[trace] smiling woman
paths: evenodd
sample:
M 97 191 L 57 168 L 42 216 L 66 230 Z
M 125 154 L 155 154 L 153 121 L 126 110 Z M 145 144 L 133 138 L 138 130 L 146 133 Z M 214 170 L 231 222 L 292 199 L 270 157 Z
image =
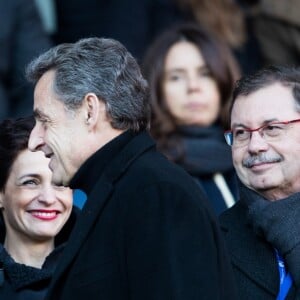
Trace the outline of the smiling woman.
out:
M 51 183 L 52 173 L 48 166 L 49 160 L 41 151 L 32 152 L 27 149 L 28 139 L 34 124 L 34 119 L 30 117 L 14 120 L 6 120 L 0 123 L 0 191 L 1 225 L 2 223 L 0 242 L 0 267 L 3 279 L 0 283 L 0 299 L 13 299 L 27 295 L 31 299 L 43 299 L 44 297 L 59 255 L 63 248 L 63 244 L 67 239 L 71 226 L 74 221 L 74 212 L 70 218 L 72 210 L 72 191 L 68 188 L 56 186 Z

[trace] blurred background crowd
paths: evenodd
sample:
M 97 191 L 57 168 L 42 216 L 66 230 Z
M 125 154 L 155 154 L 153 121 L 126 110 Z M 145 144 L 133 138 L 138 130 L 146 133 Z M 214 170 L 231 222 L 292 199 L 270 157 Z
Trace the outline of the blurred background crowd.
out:
M 155 39 L 165 30 L 176 24 L 186 22 L 194 22 L 207 30 L 209 34 L 227 44 L 230 48 L 237 61 L 242 74 L 249 74 L 261 67 L 270 64 L 298 64 L 300 57 L 300 2 L 296 0 L 158 0 L 71 0 L 12 0 L 0 2 L 0 119 L 28 114 L 32 108 L 32 88 L 26 82 L 24 78 L 24 67 L 33 57 L 53 45 L 64 42 L 74 42 L 80 38 L 93 36 L 114 38 L 122 42 L 137 59 L 142 64 L 146 52 Z

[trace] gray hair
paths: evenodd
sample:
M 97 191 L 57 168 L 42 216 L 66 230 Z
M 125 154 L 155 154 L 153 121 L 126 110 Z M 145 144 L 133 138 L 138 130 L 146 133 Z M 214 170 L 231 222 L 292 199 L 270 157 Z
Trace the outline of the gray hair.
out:
M 148 88 L 147 83 L 141 74 L 140 69 L 136 61 L 123 45 L 116 40 L 103 38 L 88 38 L 82 39 L 75 43 L 65 43 L 52 48 L 35 59 L 29 64 L 26 70 L 27 79 L 35 85 L 45 72 L 51 70 L 55 70 L 55 76 L 53 84 L 53 89 L 68 110 L 75 110 L 81 106 L 83 99 L 87 93 L 95 93 L 99 99 L 105 103 L 107 115 L 111 120 L 111 124 L 113 128 L 124 130 L 131 129 L 135 131 L 139 131 L 149 127 L 150 109 L 148 95 Z

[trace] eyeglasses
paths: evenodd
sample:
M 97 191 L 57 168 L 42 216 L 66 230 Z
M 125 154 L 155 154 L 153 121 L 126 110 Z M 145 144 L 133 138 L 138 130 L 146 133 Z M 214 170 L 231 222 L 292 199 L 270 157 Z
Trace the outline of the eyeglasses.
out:
M 284 134 L 286 130 L 290 124 L 300 122 L 300 119 L 294 119 L 296 120 L 277 122 L 271 122 L 263 125 L 255 129 L 246 128 L 238 127 L 231 130 L 225 131 L 224 135 L 227 143 L 230 146 L 240 147 L 248 144 L 251 138 L 253 132 L 257 131 L 266 141 L 271 142 L 280 139 Z

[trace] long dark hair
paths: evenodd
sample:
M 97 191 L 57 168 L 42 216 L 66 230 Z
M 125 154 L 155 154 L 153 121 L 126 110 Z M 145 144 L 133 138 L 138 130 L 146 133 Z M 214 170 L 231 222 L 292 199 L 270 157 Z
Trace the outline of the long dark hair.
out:
M 238 65 L 233 56 L 229 48 L 220 40 L 214 37 L 198 24 L 189 24 L 176 25 L 166 31 L 155 40 L 148 50 L 143 61 L 142 68 L 144 74 L 148 82 L 150 90 L 150 101 L 152 109 L 151 126 L 151 134 L 156 139 L 159 149 L 168 156 L 168 150 L 178 146 L 178 140 L 176 137 L 176 132 L 177 124 L 175 119 L 171 114 L 166 104 L 162 90 L 165 60 L 170 48 L 175 44 L 183 40 L 193 43 L 201 52 L 205 62 L 213 78 L 216 82 L 221 97 L 221 109 L 219 118 L 222 126 L 227 129 L 229 120 L 228 108 L 233 87 L 240 74 Z

